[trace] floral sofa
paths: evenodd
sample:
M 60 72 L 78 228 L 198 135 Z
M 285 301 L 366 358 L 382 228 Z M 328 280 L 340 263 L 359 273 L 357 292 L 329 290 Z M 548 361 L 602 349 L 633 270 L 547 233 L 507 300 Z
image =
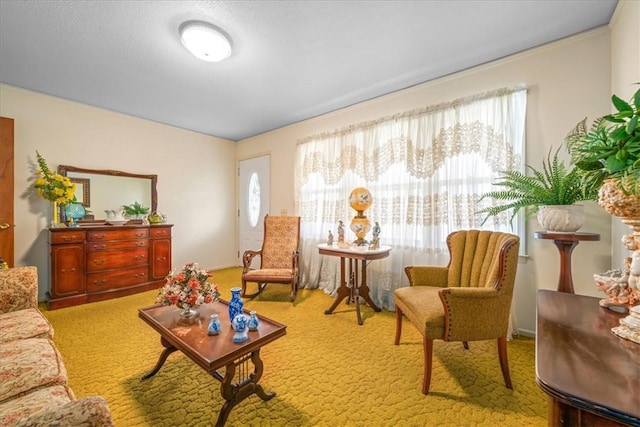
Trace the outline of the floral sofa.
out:
M 77 400 L 68 385 L 67 374 L 62 358 L 53 341 L 53 327 L 38 309 L 38 284 L 36 267 L 17 267 L 8 269 L 0 269 L 0 426 L 114 426 L 106 401 L 100 395 Z

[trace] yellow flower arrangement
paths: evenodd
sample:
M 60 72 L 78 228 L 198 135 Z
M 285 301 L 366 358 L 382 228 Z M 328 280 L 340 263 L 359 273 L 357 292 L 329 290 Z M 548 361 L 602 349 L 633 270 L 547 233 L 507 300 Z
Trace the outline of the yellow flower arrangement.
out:
M 64 176 L 49 169 L 44 158 L 36 151 L 38 164 L 40 168 L 37 172 L 37 177 L 33 186 L 37 189 L 39 195 L 45 199 L 63 205 L 69 204 L 75 200 L 75 194 L 76 184 L 71 182 L 69 178 Z

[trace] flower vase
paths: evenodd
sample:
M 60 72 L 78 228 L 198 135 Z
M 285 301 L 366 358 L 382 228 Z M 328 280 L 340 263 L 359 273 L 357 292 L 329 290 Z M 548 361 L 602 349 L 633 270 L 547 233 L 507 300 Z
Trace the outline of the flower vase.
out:
M 218 318 L 218 314 L 211 314 L 210 319 L 210 321 L 208 327 L 208 335 L 216 335 L 220 334 L 221 330 L 221 323 Z
M 197 313 L 196 309 L 189 304 L 183 303 L 182 306 L 183 309 L 180 313 L 180 317 L 187 318 L 194 317 Z
M 258 328 L 259 324 L 259 320 L 255 311 L 250 311 L 250 314 L 248 322 L 248 327 L 249 331 L 256 331 Z
M 229 319 L 232 323 L 234 319 L 238 314 L 243 314 L 243 308 L 244 304 L 240 296 L 241 288 L 239 287 L 235 287 L 230 289 L 232 296 L 229 302 L 228 306 L 229 314 Z
M 249 317 L 242 313 L 241 313 L 234 317 L 231 325 L 235 332 L 231 340 L 236 343 L 240 343 L 248 340 L 248 325 Z
M 59 228 L 61 225 L 60 218 L 59 213 L 60 215 L 58 203 L 57 201 L 53 201 L 52 204 L 52 221 L 50 225 L 51 228 Z

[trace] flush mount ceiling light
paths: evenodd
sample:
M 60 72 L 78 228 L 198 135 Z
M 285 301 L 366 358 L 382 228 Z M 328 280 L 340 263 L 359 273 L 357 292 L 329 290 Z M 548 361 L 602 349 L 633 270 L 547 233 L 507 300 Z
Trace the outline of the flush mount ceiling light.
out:
M 218 29 L 214 26 L 208 23 L 200 21 L 187 21 L 180 26 L 179 31 L 182 43 L 193 55 L 202 60 L 212 62 L 217 62 L 225 59 L 231 55 L 231 46 L 228 38 Z

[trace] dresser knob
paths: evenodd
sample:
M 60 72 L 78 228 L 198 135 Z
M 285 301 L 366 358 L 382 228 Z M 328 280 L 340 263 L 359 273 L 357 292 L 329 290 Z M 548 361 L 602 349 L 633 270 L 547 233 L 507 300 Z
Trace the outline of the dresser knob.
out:
M 105 260 L 103 259 L 97 260 L 99 259 L 96 259 L 93 261 L 95 265 L 101 265 L 105 263 Z

